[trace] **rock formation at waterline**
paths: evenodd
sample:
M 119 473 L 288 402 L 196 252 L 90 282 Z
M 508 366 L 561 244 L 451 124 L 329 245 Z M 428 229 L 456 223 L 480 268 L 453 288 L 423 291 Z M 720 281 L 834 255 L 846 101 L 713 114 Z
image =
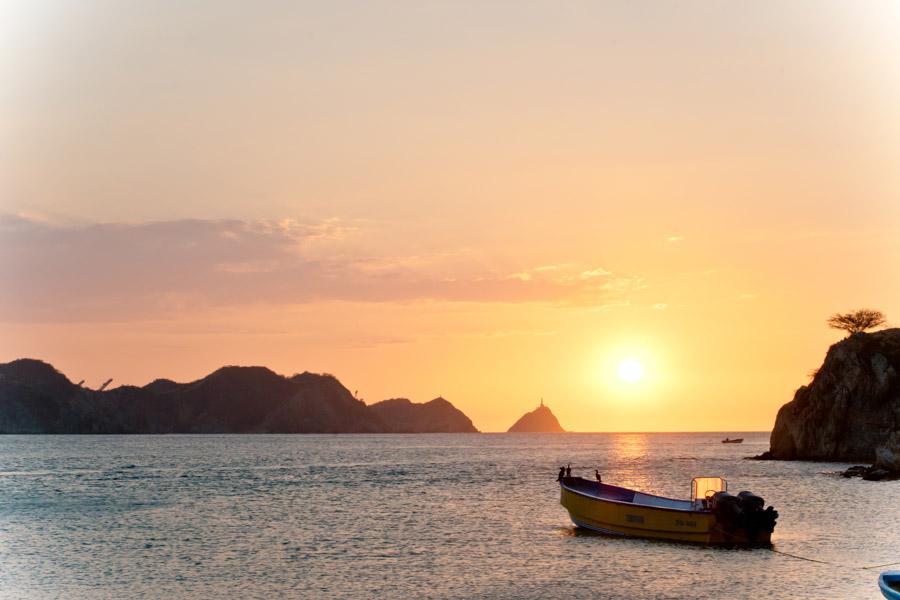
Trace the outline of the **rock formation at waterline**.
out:
M 896 473 L 900 473 L 900 432 L 894 432 L 885 442 L 876 447 L 875 466 L 873 467 Z
M 197 381 L 182 384 L 160 378 L 143 387 L 123 386 L 104 391 L 91 390 L 75 384 L 48 364 L 37 360 L 21 359 L 0 365 L 0 433 L 382 433 L 411 430 L 418 432 L 439 431 L 475 431 L 470 420 L 445 400 L 423 404 L 409 403 L 388 412 L 369 406 L 357 399 L 333 376 L 306 372 L 287 378 L 263 367 L 224 367 Z
M 900 376 L 900 329 L 895 328 L 871 333 L 856 333 L 832 346 L 810 384 L 797 389 L 793 400 L 779 410 L 770 440 L 770 451 L 759 457 L 792 460 L 861 461 L 900 466 Z
M 546 405 L 545 406 L 542 400 L 540 406 L 533 411 L 526 413 L 509 428 L 508 432 L 564 432 L 557 419 Z

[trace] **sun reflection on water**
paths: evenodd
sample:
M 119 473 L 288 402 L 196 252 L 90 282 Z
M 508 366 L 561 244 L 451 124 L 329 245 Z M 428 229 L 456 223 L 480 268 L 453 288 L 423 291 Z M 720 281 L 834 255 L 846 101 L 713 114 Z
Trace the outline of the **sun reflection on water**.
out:
M 627 433 L 614 436 L 609 459 L 610 463 L 616 465 L 615 480 L 604 481 L 612 484 L 643 491 L 651 491 L 651 478 L 646 467 L 648 451 L 648 435 L 641 433 Z

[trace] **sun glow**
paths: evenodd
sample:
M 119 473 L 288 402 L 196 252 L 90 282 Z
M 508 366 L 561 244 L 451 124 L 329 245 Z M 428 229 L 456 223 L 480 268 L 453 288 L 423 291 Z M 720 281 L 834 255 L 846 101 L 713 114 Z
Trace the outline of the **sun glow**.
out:
M 617 371 L 620 379 L 629 383 L 635 383 L 643 379 L 645 370 L 642 364 L 637 359 L 631 358 L 626 358 L 619 363 Z
M 630 406 L 636 400 L 648 401 L 658 397 L 660 382 L 660 359 L 661 349 L 657 340 L 646 337 L 638 339 L 626 340 L 616 345 L 611 345 L 601 349 L 585 364 L 586 370 L 608 408 L 618 410 L 624 406 Z

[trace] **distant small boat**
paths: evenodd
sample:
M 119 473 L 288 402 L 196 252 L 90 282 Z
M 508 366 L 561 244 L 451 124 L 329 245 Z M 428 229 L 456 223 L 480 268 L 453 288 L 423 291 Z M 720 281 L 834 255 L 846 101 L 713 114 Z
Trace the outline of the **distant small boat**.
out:
M 885 571 L 880 574 L 879 579 L 879 587 L 884 597 L 890 600 L 900 600 L 900 571 Z
M 743 442 L 744 440 L 743 438 L 739 438 L 731 439 L 727 437 L 725 439 L 721 441 L 721 443 L 726 444 L 733 443 L 738 444 Z
M 691 500 L 672 499 L 576 477 L 564 477 L 560 480 L 561 494 L 560 502 L 576 526 L 611 535 L 710 544 L 767 546 L 771 544 L 771 537 L 778 514 L 771 506 L 765 509 L 763 499 L 748 492 L 742 492 L 735 497 L 727 492 L 727 482 L 719 477 L 699 477 L 692 480 Z

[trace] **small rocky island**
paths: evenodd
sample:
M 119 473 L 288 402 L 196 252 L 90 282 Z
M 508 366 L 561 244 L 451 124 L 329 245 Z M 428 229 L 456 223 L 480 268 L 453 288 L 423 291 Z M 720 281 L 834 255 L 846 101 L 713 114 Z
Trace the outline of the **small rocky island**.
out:
M 368 406 L 357 398 L 332 375 L 305 372 L 287 378 L 264 367 L 223 367 L 197 381 L 183 384 L 160 378 L 143 387 L 123 386 L 108 390 L 93 390 L 74 383 L 49 364 L 38 360 L 21 359 L 0 365 L 0 433 L 40 434 L 51 433 L 371 433 L 477 432 L 470 419 L 442 397 L 420 405 L 404 399 L 394 399 Z
M 556 417 L 546 405 L 541 401 L 540 406 L 533 411 L 526 413 L 509 428 L 508 432 L 564 432 Z
M 857 332 L 830 347 L 821 367 L 816 371 L 810 384 L 799 388 L 791 401 L 779 410 L 770 440 L 770 450 L 759 457 L 763 459 L 804 460 L 875 463 L 868 469 L 859 468 L 847 474 L 869 475 L 876 478 L 900 472 L 900 335 L 900 329 L 893 328 L 871 333 Z

